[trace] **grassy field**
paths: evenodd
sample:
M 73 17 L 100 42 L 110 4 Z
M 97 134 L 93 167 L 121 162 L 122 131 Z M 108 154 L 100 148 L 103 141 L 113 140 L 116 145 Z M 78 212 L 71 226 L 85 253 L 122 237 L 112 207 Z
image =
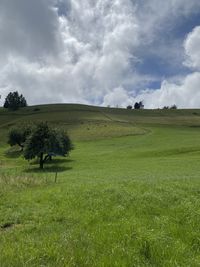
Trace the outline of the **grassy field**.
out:
M 129 110 L 93 107 L 80 105 L 52 105 L 25 108 L 13 113 L 0 108 L 0 263 L 0 267 L 45 266 L 111 267 L 156 266 L 200 266 L 200 163 L 200 110 Z M 51 164 L 47 164 L 44 171 L 40 171 L 36 162 L 27 162 L 16 150 L 11 150 L 6 143 L 9 128 L 27 121 L 40 121 L 42 120 L 67 129 L 76 147 L 69 158 L 57 158 Z M 55 184 L 55 171 L 58 171 L 58 180 Z

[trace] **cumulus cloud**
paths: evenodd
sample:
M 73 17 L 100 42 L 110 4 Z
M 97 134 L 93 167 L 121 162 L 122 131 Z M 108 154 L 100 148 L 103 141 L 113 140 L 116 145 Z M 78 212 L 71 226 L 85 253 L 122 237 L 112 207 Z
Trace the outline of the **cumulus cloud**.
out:
M 138 41 L 138 31 L 137 24 L 134 13 L 134 8 L 133 3 L 129 0 L 120 1 L 116 0 L 99 0 L 94 2 L 86 0 L 80 1 L 67 1 L 67 11 L 65 16 L 59 16 L 58 8 L 55 7 L 55 1 L 36 0 L 34 3 L 21 0 L 17 3 L 13 0 L 1 1 L 1 9 L 0 18 L 5 22 L 2 27 L 3 33 L 1 36 L 2 41 L 0 45 L 1 54 L 5 59 L 2 69 L 1 75 L 0 86 L 3 94 L 8 92 L 12 88 L 24 92 L 28 99 L 28 103 L 55 102 L 66 102 L 101 103 L 105 94 L 120 84 L 125 84 L 130 78 L 132 72 L 131 63 L 137 60 L 132 54 L 132 50 Z
M 29 104 L 67 102 L 77 102 L 81 103 L 126 106 L 136 99 L 143 97 L 149 107 L 153 107 L 151 94 L 155 94 L 162 99 L 166 98 L 167 92 L 163 96 L 161 92 L 170 91 L 171 86 L 179 88 L 180 84 L 176 86 L 168 82 L 163 83 L 161 88 L 155 92 L 151 90 L 141 91 L 150 82 L 157 80 L 157 77 L 153 77 L 146 74 L 142 74 L 137 71 L 137 64 L 142 61 L 142 54 L 137 51 L 152 51 L 156 54 L 165 55 L 164 59 L 170 58 L 169 51 L 166 46 L 155 47 L 155 42 L 164 35 L 160 34 L 166 26 L 170 28 L 178 16 L 188 17 L 200 9 L 200 2 L 195 0 L 188 1 L 184 0 L 170 0 L 164 2 L 160 0 L 98 0 L 94 1 L 86 0 L 77 1 L 71 0 L 36 0 L 32 1 L 22 0 L 0 0 L 0 7 L 0 93 L 3 99 L 9 91 L 16 90 L 25 95 Z M 198 27 L 190 34 L 185 42 L 185 49 L 188 57 L 187 64 L 196 68 L 199 62 L 196 56 L 199 32 Z M 171 59 L 174 59 L 180 42 L 176 42 L 171 52 Z M 189 76 L 182 80 L 182 85 L 187 83 Z M 170 95 L 176 95 L 177 90 L 172 90 Z M 160 100 L 160 105 L 165 102 Z
M 188 36 L 184 44 L 186 54 L 187 58 L 185 62 L 186 65 L 193 68 L 198 69 L 200 69 L 200 26 L 198 26 L 193 29 L 193 30 Z
M 129 96 L 128 92 L 123 88 L 121 87 L 119 87 L 114 89 L 110 92 L 104 97 L 103 105 L 106 106 L 111 106 L 109 105 L 116 107 L 126 107 L 127 105 L 131 105 L 133 102 L 134 98 Z
M 4 56 L 5 60 L 11 55 L 21 55 L 26 58 L 30 60 L 38 60 L 42 58 L 44 60 L 49 56 L 57 53 L 60 49 L 61 42 L 58 29 L 59 29 L 59 23 L 57 17 L 57 13 L 53 6 L 53 1 L 51 0 L 49 2 L 45 0 L 36 0 L 32 1 L 20 0 L 16 1 L 12 0 L 1 0 L 0 3 L 0 51 L 1 61 Z
M 180 108 L 193 108 L 191 107 L 198 108 L 200 104 L 199 98 L 200 100 L 200 92 L 199 88 L 200 78 L 200 74 L 199 72 L 195 72 L 181 79 L 182 80 L 176 83 L 172 83 L 167 81 L 163 81 L 160 89 L 154 90 L 146 90 L 138 95 L 137 98 L 143 100 L 146 108 L 161 108 L 165 106 L 171 106 L 175 104 Z
M 191 33 L 189 33 L 184 43 L 185 52 L 187 60 L 183 63 L 195 70 L 194 72 L 178 79 L 176 82 L 163 81 L 160 89 L 154 90 L 145 90 L 138 95 L 138 97 L 143 99 L 146 107 L 151 108 L 159 107 L 160 108 L 166 105 L 170 106 L 174 104 L 178 105 L 178 107 L 183 108 L 187 107 L 188 108 L 193 108 L 191 107 L 199 108 L 200 104 L 200 90 L 199 86 L 200 82 L 200 71 L 199 73 L 200 67 L 200 26 L 196 26 Z

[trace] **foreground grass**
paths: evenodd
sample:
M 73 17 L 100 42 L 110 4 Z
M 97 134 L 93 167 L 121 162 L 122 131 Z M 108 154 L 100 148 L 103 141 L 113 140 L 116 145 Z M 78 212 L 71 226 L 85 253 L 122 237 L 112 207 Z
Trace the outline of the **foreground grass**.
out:
M 121 266 L 200 266 L 200 182 L 199 177 L 200 169 L 199 160 L 200 154 L 199 131 L 198 127 L 146 125 L 136 127 L 145 131 L 132 136 L 113 137 L 99 140 L 94 140 L 92 136 L 90 141 L 79 141 L 81 131 L 79 127 L 75 144 L 76 148 L 69 159 L 56 159 L 56 163 L 48 164 L 43 172 L 39 171 L 34 163 L 28 164 L 22 159 L 4 153 L 8 150 L 6 143 L 2 142 L 0 154 L 0 252 L 0 266 Z M 55 172 L 58 171 L 58 182 L 54 184 Z M 111 129 L 115 130 L 112 122 Z

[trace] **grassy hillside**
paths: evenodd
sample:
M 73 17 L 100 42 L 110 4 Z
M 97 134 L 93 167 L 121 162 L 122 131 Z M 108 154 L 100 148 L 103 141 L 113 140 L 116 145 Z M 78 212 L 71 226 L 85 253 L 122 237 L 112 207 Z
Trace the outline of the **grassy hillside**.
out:
M 200 110 L 133 110 L 102 108 L 79 105 L 47 105 L 22 109 L 14 113 L 0 109 L 0 252 L 0 266 L 101 266 L 200 266 L 200 181 L 199 177 L 200 169 Z M 11 152 L 6 143 L 6 137 L 9 127 L 28 121 L 41 121 L 47 121 L 52 124 L 66 129 L 70 135 L 75 145 L 75 149 L 68 159 L 57 158 L 51 164 L 47 164 L 44 171 L 39 171 L 36 162 L 26 162 L 18 152 Z M 58 180 L 55 185 L 54 180 L 56 170 L 58 174 Z

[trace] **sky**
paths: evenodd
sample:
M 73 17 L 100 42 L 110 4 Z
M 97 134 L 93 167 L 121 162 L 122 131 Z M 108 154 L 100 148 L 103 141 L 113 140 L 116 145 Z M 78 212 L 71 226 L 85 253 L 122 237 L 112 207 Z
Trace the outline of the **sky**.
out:
M 159 108 L 176 104 L 180 108 L 200 108 L 200 0 L 194 0 L 89 0 L 0 0 L 0 93 L 1 97 L 0 105 L 2 105 L 7 94 L 12 91 L 17 91 L 25 96 L 29 105 L 48 103 L 77 103 L 106 106 L 114 106 L 125 107 L 133 104 L 137 101 L 143 101 L 146 108 Z

